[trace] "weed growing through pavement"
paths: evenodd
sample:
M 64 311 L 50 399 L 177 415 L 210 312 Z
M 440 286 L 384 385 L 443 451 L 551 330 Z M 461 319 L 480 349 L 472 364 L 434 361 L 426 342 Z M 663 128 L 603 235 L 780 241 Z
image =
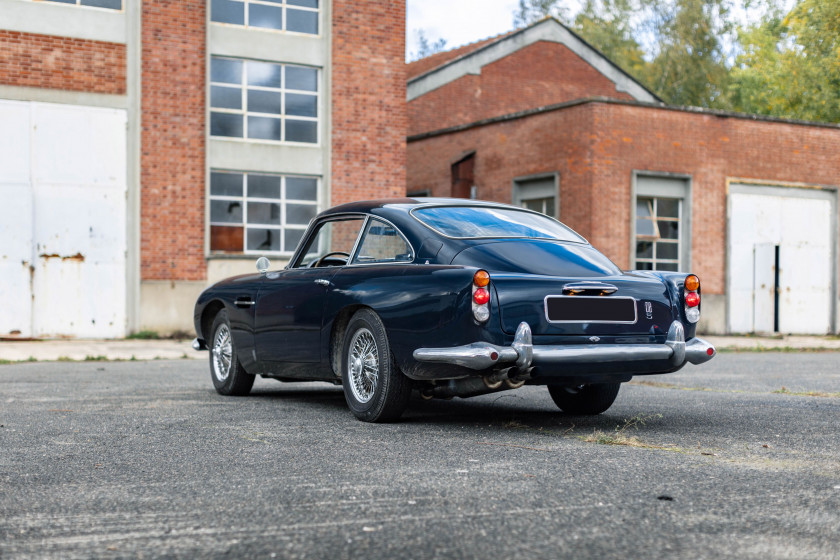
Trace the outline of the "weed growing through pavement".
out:
M 649 420 L 662 418 L 662 414 L 645 415 L 637 415 L 629 419 L 625 419 L 624 424 L 616 427 L 613 432 L 606 432 L 599 430 L 588 436 L 581 436 L 582 441 L 607 445 L 619 445 L 643 448 L 668 449 L 676 449 L 668 446 L 661 446 L 644 443 L 636 437 L 628 435 L 629 430 L 638 430 L 639 426 L 644 426 Z

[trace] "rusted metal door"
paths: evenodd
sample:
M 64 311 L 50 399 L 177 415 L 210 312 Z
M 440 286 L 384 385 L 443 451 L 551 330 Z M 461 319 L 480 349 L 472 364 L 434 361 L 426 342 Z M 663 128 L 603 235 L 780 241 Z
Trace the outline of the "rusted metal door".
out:
M 834 313 L 833 299 L 836 288 L 834 284 L 836 233 L 835 194 L 822 190 L 733 185 L 729 199 L 728 286 L 729 327 L 731 332 L 778 332 L 800 334 L 825 334 L 831 331 Z
M 29 104 L 0 101 L 0 334 L 25 337 L 31 336 L 32 291 L 31 287 L 34 271 L 32 259 L 32 197 L 30 171 L 30 126 Z
M 4 102 L 4 107 L 18 124 L 14 140 L 28 147 L 26 162 L 29 174 L 12 189 L 16 196 L 9 208 L 12 220 L 3 222 L 0 240 L 0 256 L 10 256 L 26 274 L 23 281 L 20 275 L 3 294 L 0 303 L 28 301 L 28 314 L 22 309 L 16 313 L 14 324 L 5 316 L 0 323 L 1 332 L 35 336 L 124 337 L 126 322 L 126 189 L 125 110 L 36 103 Z M 8 130 L 4 127 L 0 135 L 7 144 L 10 140 Z M 7 154 L 1 154 L 0 166 L 11 163 Z

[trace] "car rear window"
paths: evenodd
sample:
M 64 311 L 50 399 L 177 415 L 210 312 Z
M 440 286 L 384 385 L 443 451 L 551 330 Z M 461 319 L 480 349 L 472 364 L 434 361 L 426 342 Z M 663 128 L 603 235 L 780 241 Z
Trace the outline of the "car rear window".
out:
M 544 215 L 522 210 L 492 207 L 450 206 L 446 207 L 429 207 L 413 209 L 412 214 L 424 225 L 449 237 L 458 238 L 540 238 L 583 243 L 585 240 L 568 227 Z

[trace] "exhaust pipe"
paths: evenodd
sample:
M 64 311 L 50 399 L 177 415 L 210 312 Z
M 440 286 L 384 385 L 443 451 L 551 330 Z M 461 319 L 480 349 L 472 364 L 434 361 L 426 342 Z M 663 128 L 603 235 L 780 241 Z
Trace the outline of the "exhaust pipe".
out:
M 530 376 L 528 374 L 517 376 L 511 379 L 508 375 L 518 373 L 517 368 L 509 368 L 485 377 L 474 377 L 450 380 L 443 384 L 424 387 L 420 392 L 420 396 L 425 400 L 436 398 L 448 399 L 454 397 L 465 398 L 503 391 L 522 387 Z

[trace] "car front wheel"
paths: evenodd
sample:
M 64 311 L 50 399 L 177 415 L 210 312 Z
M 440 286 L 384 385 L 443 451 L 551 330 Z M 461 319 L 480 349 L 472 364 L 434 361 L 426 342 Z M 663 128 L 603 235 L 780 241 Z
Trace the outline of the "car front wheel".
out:
M 376 313 L 367 309 L 362 309 L 353 316 L 348 325 L 342 347 L 342 380 L 346 401 L 353 414 L 360 420 L 368 422 L 386 422 L 398 419 L 407 406 L 411 391 L 411 381 L 400 372 L 392 357 L 385 329 Z
M 223 395 L 236 396 L 243 396 L 249 394 L 256 376 L 247 373 L 239 362 L 226 310 L 222 310 L 216 316 L 210 331 L 212 335 L 210 339 L 210 354 L 209 358 L 212 381 L 217 392 Z
M 612 405 L 616 398 L 621 384 L 617 383 L 603 383 L 570 387 L 564 386 L 548 386 L 550 396 L 557 406 L 565 413 L 573 415 L 597 415 L 607 410 Z

